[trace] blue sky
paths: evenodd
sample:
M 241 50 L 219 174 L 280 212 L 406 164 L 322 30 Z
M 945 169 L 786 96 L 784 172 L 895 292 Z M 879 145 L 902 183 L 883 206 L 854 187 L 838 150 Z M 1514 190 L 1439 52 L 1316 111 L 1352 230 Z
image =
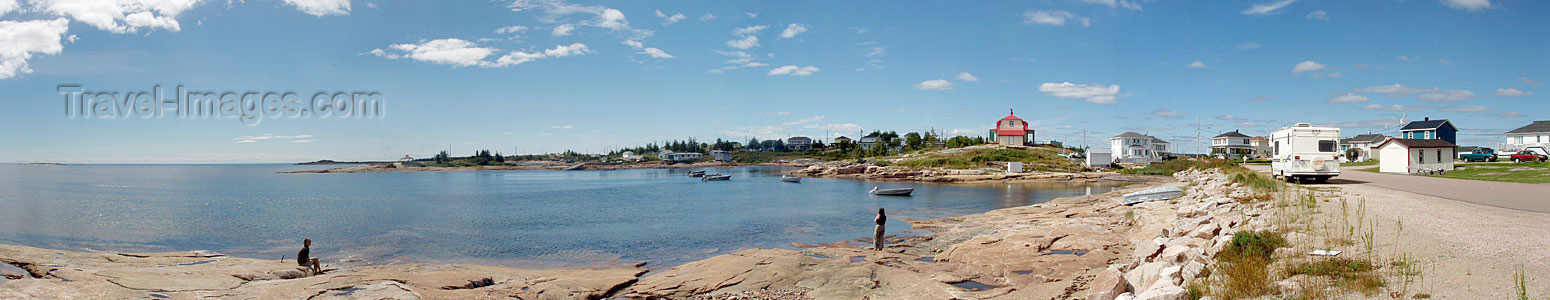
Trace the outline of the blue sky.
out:
M 1460 127 L 1462 144 L 1494 146 L 1506 131 L 1547 117 L 1550 71 L 1550 2 L 1521 0 L 1297 1 L 1131 1 L 1075 0 L 987 2 L 850 2 L 814 1 L 751 2 L 365 1 L 331 0 L 248 1 L 144 0 L 121 1 L 0 0 L 0 162 L 200 163 L 221 162 L 288 162 L 320 159 L 373 160 L 426 156 L 449 147 L 459 156 L 484 148 L 505 152 L 601 151 L 659 140 L 694 137 L 701 140 L 854 135 L 863 130 L 925 131 L 978 136 L 1013 108 L 1046 140 L 1097 144 L 1128 130 L 1172 140 L 1182 152 L 1195 152 L 1197 126 L 1206 137 L 1237 129 L 1256 136 L 1296 122 L 1337 125 L 1347 134 L 1397 132 L 1400 118 L 1447 118 Z M 69 118 L 58 85 L 81 85 L 84 90 L 127 93 L 179 86 L 202 91 L 262 92 L 375 91 L 387 98 L 385 118 L 267 118 L 254 126 L 235 119 L 125 118 Z

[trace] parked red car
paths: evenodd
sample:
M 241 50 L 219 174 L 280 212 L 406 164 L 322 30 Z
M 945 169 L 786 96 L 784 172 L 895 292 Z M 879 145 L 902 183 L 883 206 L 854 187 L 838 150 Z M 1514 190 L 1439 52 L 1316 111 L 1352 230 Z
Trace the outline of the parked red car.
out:
M 1533 161 L 1544 162 L 1550 158 L 1545 155 L 1536 153 L 1532 151 L 1521 151 L 1510 156 L 1511 160 L 1515 163 L 1522 162 L 1535 162 Z

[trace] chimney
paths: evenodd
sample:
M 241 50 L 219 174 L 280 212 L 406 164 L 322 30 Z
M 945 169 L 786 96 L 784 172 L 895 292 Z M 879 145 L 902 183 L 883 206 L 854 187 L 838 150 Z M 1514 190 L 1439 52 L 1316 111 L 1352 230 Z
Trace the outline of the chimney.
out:
M 1425 116 L 1424 121 L 1429 121 L 1429 116 L 1427 117 L 1426 118 Z

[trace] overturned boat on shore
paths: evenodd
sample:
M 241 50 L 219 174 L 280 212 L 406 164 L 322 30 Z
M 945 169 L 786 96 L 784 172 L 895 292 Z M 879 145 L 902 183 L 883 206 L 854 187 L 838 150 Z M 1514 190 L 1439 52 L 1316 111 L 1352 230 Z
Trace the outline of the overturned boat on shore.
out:
M 1122 205 L 1132 205 L 1149 201 L 1172 199 L 1183 195 L 1183 191 L 1175 187 L 1161 187 L 1125 194 L 1122 199 Z

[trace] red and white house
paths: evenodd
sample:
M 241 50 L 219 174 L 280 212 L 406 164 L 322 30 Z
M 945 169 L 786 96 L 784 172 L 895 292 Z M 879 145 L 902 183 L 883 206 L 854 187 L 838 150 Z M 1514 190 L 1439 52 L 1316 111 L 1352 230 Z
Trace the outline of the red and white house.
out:
M 1374 147 L 1378 153 L 1379 171 L 1385 173 L 1411 174 L 1432 171 L 1451 171 L 1454 167 L 1454 150 L 1457 146 L 1442 139 L 1406 139 L 1390 138 Z
M 1034 131 L 1027 128 L 1027 122 L 1017 116 L 1009 109 L 1009 116 L 1003 118 L 997 121 L 996 126 L 989 130 L 992 137 L 995 143 L 1003 145 L 1013 145 L 1022 146 L 1032 143 L 1034 135 Z

